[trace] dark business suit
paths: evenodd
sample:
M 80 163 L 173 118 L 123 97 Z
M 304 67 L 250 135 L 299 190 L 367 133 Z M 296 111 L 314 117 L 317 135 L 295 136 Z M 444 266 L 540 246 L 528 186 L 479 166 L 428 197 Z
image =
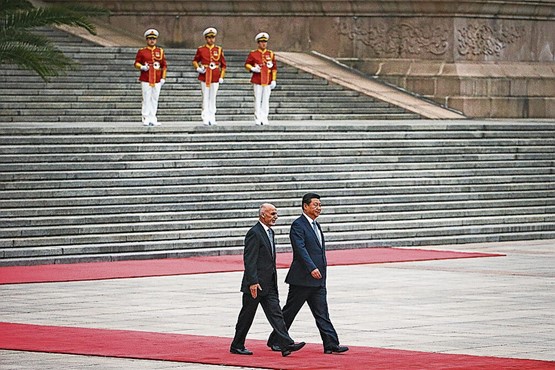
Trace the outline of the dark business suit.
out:
M 291 325 L 302 306 L 307 302 L 314 317 L 323 342 L 324 349 L 328 349 L 339 345 L 338 336 L 329 317 L 327 298 L 326 282 L 327 264 L 325 252 L 325 240 L 319 224 L 317 226 L 322 239 L 321 243 L 304 213 L 292 223 L 290 234 L 290 239 L 293 250 L 293 260 L 285 281 L 290 285 L 286 304 L 283 308 L 283 315 L 288 329 Z M 268 339 L 268 346 L 277 345 L 277 333 L 273 332 Z M 322 278 L 318 279 L 312 277 L 311 272 L 316 269 L 320 271 Z
M 262 306 L 265 314 L 275 333 L 275 342 L 283 348 L 294 343 L 288 333 L 279 303 L 275 254 L 271 246 L 268 234 L 259 221 L 248 232 L 245 237 L 244 264 L 245 269 L 241 286 L 243 304 L 237 322 L 235 335 L 231 347 L 240 349 L 244 348 L 245 339 L 254 319 L 259 302 Z M 261 287 L 256 298 L 253 298 L 250 291 L 250 286 L 258 283 Z

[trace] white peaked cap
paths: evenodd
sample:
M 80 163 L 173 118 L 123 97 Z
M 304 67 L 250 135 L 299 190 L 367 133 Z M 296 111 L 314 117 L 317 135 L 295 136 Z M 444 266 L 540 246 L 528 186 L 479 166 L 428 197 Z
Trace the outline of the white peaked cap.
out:
M 215 28 L 211 27 L 205 29 L 203 33 L 204 36 L 212 35 L 216 36 L 217 34 L 217 30 Z
M 145 38 L 150 36 L 150 37 L 154 36 L 157 37 L 159 36 L 159 32 L 155 29 L 148 29 L 144 34 Z
M 269 34 L 265 32 L 260 32 L 262 33 L 258 33 L 255 38 L 255 41 L 267 41 L 269 38 Z

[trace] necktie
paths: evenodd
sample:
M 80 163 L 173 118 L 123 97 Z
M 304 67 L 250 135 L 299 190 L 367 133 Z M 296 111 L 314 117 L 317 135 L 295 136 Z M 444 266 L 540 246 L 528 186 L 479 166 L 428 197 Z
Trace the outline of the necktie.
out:
M 316 221 L 313 221 L 312 224 L 314 231 L 317 237 L 319 242 L 320 242 L 320 245 L 322 245 L 322 240 L 320 232 L 317 226 Z
M 273 230 L 270 227 L 268 230 L 269 241 L 270 239 L 271 250 L 272 256 L 275 255 L 275 251 L 274 236 Z

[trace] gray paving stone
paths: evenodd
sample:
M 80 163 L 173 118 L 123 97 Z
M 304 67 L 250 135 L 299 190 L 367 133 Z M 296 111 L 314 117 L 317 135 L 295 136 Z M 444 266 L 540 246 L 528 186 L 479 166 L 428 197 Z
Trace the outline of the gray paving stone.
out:
M 555 361 L 551 345 L 555 340 L 555 292 L 553 288 L 555 253 L 555 239 L 530 241 L 457 245 L 425 246 L 431 249 L 505 253 L 505 257 L 497 257 L 329 267 L 328 296 L 331 316 L 343 344 L 410 350 Z M 0 321 L 163 332 L 231 337 L 240 304 L 239 287 L 242 272 L 44 284 L 0 285 Z M 70 368 L 205 369 L 197 365 L 143 360 L 102 358 L 7 351 L 0 351 L 0 361 L 10 368 L 34 368 L 49 369 Z M 317 343 L 321 342 L 311 314 L 305 306 L 290 330 L 294 339 Z M 248 338 L 265 340 L 271 329 L 261 313 L 256 318 Z M 287 287 L 283 282 L 287 270 L 279 270 L 280 291 L 284 302 Z

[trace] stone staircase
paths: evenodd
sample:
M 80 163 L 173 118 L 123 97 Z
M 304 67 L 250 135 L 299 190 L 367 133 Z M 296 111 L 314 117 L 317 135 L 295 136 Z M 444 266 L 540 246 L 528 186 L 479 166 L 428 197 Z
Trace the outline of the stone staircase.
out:
M 46 84 L 32 72 L 20 70 L 14 66 L 4 66 L 0 71 L 0 122 L 140 122 L 141 96 L 140 85 L 137 81 L 138 72 L 133 66 L 137 48 L 97 46 L 62 31 L 45 28 L 42 32 L 47 34 L 65 54 L 79 63 L 77 69 Z M 401 119 L 418 119 L 419 115 L 339 86 L 280 62 L 278 76 L 278 85 L 272 93 L 270 112 L 270 121 L 297 120 Z M 158 117 L 160 122 L 200 122 L 201 96 L 196 73 L 191 64 L 195 50 L 165 48 L 168 61 L 168 77 L 160 97 Z M 225 50 L 229 70 L 218 94 L 218 121 L 253 121 L 253 97 L 250 76 L 242 67 L 249 51 Z
M 305 192 L 314 191 L 322 195 L 323 212 L 320 218 L 330 249 L 379 246 L 404 246 L 555 238 L 555 125 L 548 122 L 516 122 L 434 121 L 416 121 L 289 122 L 262 127 L 232 122 L 213 127 L 205 127 L 190 123 L 169 123 L 160 127 L 146 128 L 133 123 L 107 124 L 50 124 L 0 123 L 0 265 L 12 265 L 177 257 L 206 254 L 240 253 L 246 230 L 256 221 L 258 204 L 267 201 L 274 203 L 280 212 L 276 234 L 280 250 L 288 249 L 288 226 L 300 212 L 300 198 Z

